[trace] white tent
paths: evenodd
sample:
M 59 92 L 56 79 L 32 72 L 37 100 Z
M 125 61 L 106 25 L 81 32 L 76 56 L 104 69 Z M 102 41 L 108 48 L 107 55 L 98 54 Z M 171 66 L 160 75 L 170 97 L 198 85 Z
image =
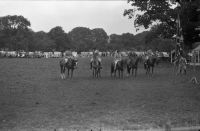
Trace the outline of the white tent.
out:
M 194 58 L 194 62 L 198 64 L 200 64 L 200 43 L 196 48 L 192 50 L 192 54 L 195 56 L 193 56 Z
M 194 44 L 199 45 L 197 47 L 192 50 L 192 64 L 199 65 L 200 65 L 200 42 Z

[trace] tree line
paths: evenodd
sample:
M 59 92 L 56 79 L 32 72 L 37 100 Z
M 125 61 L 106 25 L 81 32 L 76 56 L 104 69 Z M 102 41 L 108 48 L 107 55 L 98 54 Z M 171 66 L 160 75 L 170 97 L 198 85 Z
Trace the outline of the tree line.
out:
M 35 33 L 31 28 L 31 23 L 26 17 L 14 15 L 12 16 L 9 15 L 7 16 L 0 17 L 0 50 L 10 50 L 21 51 L 19 50 L 28 51 L 57 51 L 74 50 L 78 52 L 83 51 L 88 51 L 94 49 L 98 49 L 102 51 L 113 50 L 130 50 L 128 49 L 144 50 L 151 49 L 161 51 L 169 51 L 173 49 L 175 44 L 171 39 L 164 39 L 160 37 L 158 38 L 155 34 L 154 27 L 150 31 L 146 31 L 136 35 L 129 33 L 124 33 L 120 35 L 114 34 L 108 35 L 103 28 L 90 29 L 86 27 L 76 27 L 67 33 L 63 29 L 60 25 L 52 28 L 49 32 L 40 31 Z

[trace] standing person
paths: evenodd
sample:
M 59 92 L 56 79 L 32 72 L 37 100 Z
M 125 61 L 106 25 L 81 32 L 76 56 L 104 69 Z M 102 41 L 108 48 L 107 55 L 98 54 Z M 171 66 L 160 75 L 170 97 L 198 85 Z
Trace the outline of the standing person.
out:
M 101 58 L 98 50 L 94 50 L 96 51 L 93 51 L 93 55 L 90 61 L 90 69 L 92 69 L 92 62 L 96 60 L 99 62 L 100 68 L 102 68 L 101 65 Z
M 114 54 L 114 69 L 116 69 L 116 66 L 119 61 L 121 61 L 122 57 L 120 52 L 117 50 L 116 50 Z
M 185 58 L 182 56 L 180 56 L 179 63 L 179 71 L 178 69 L 179 72 L 177 73 L 181 73 L 182 71 L 183 70 L 186 75 L 187 62 L 186 58 Z

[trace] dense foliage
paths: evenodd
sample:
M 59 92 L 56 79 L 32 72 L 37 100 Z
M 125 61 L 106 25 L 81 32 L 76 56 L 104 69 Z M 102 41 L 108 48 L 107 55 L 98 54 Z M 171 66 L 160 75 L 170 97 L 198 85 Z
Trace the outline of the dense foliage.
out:
M 129 33 L 125 33 L 120 35 L 114 34 L 109 35 L 101 28 L 90 29 L 85 27 L 77 27 L 73 29 L 67 33 L 64 31 L 62 27 L 58 26 L 54 27 L 48 32 L 40 31 L 35 33 L 30 27 L 30 23 L 27 19 L 22 16 L 5 16 L 0 18 L 1 25 L 0 26 L 0 49 L 14 50 L 19 51 L 19 50 L 30 51 L 54 51 L 75 50 L 79 52 L 82 51 L 88 51 L 94 49 L 98 49 L 103 51 L 108 50 L 127 50 L 131 49 L 144 50 L 151 49 L 163 51 L 170 51 L 173 47 L 172 41 L 168 40 L 162 40 L 164 39 L 153 36 L 157 36 L 155 30 L 158 27 L 153 28 L 149 31 L 143 32 L 139 34 L 135 35 Z

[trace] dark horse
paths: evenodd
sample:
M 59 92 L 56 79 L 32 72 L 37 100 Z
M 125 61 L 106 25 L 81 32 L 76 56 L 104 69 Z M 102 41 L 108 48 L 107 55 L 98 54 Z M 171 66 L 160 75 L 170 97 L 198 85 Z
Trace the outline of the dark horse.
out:
M 132 77 L 135 71 L 135 77 L 137 74 L 138 65 L 140 58 L 137 56 L 136 56 L 134 57 L 129 58 L 129 60 L 127 64 L 127 69 L 128 75 L 130 75 L 132 71 Z
M 114 72 L 114 77 L 116 77 L 116 73 L 118 70 L 118 75 L 120 79 L 120 77 L 123 78 L 124 65 L 125 65 L 126 60 L 122 59 L 122 60 L 117 62 L 116 67 L 115 69 L 115 64 L 113 61 L 111 64 L 111 78 Z
M 146 68 L 146 74 L 148 74 L 152 73 L 153 75 L 154 71 L 154 68 L 155 64 L 158 64 L 158 60 L 156 56 L 153 56 L 151 57 L 146 60 L 145 59 L 144 66 L 145 70 Z
M 95 78 L 101 77 L 101 69 L 102 69 L 100 61 L 96 60 L 93 60 L 91 63 L 92 73 L 93 71 L 93 77 L 97 77 Z
M 71 76 L 70 74 L 71 79 L 73 76 L 73 72 L 77 64 L 77 60 L 71 58 L 70 57 L 66 63 L 65 60 L 65 59 L 60 60 L 60 64 L 61 74 L 61 78 L 64 79 L 65 79 L 65 71 L 67 68 L 68 72 L 68 78 L 71 70 Z

